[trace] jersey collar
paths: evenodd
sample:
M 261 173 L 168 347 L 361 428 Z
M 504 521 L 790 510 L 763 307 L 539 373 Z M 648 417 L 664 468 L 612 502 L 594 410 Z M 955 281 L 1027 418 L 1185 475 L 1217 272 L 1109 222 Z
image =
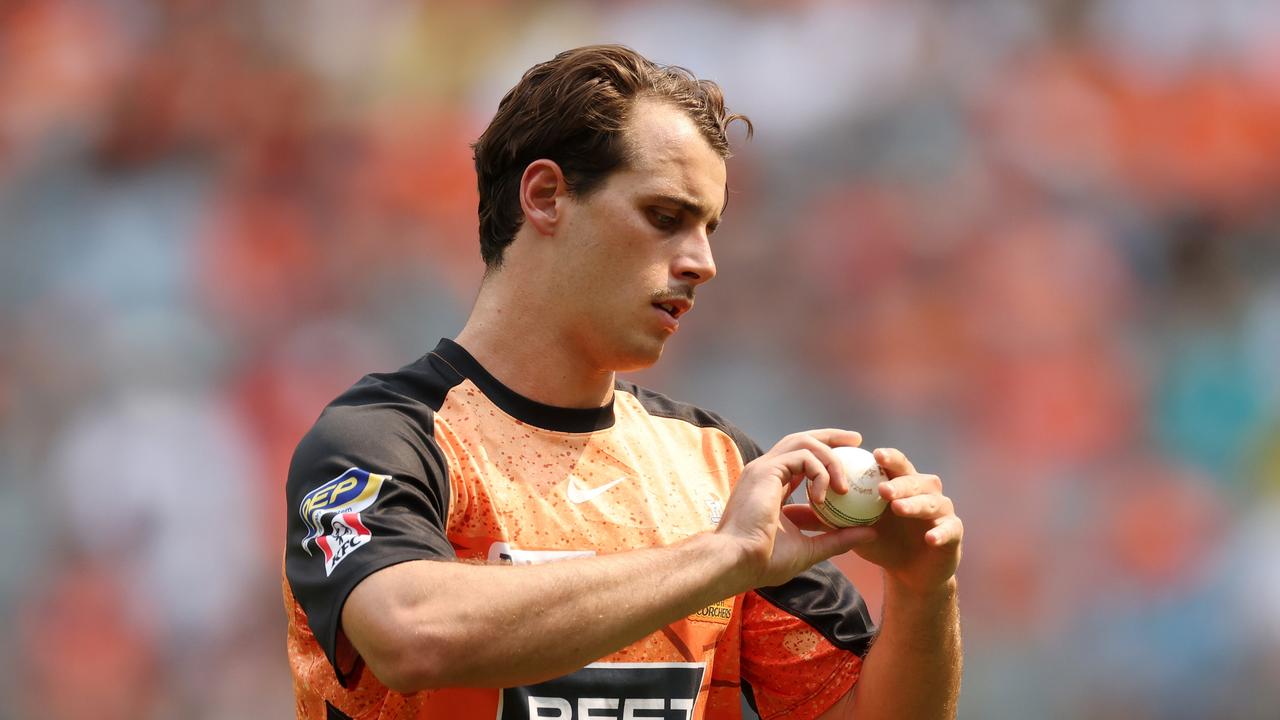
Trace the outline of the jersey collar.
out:
M 526 397 L 505 386 L 487 371 L 468 351 L 451 339 L 443 338 L 430 354 L 441 358 L 457 372 L 477 386 L 486 397 L 507 414 L 527 424 L 553 431 L 582 433 L 605 429 L 613 426 L 615 417 L 613 398 L 607 405 L 597 408 L 568 408 L 545 404 Z

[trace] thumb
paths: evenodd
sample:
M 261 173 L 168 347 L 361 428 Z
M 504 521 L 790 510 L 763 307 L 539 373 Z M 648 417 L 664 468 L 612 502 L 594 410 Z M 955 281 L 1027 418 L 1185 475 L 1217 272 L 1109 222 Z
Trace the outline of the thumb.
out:
M 814 563 L 848 552 L 856 546 L 874 541 L 878 534 L 874 528 L 865 526 L 856 526 L 814 535 L 808 538 L 815 557 Z

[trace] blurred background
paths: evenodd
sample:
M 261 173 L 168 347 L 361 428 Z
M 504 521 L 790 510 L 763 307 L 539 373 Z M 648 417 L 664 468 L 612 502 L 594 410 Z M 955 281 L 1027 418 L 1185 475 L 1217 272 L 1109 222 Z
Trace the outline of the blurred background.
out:
M 729 162 L 733 199 L 715 243 L 719 272 L 659 365 L 635 380 L 727 414 L 766 446 L 790 431 L 833 424 L 862 430 L 868 445 L 903 447 L 923 470 L 941 473 L 968 526 L 961 580 L 966 662 L 961 718 L 1280 718 L 1280 126 L 1280 3 L 1275 0 L 904 0 L 683 2 L 0 0 L 0 567 L 0 718 L 273 718 L 293 715 L 280 586 L 285 470 L 294 445 L 327 401 L 366 372 L 399 368 L 461 328 L 480 277 L 470 145 L 524 69 L 572 45 L 618 41 L 722 83 L 731 109 L 752 116 L 757 135 Z M 879 607 L 877 573 L 847 558 L 842 565 Z

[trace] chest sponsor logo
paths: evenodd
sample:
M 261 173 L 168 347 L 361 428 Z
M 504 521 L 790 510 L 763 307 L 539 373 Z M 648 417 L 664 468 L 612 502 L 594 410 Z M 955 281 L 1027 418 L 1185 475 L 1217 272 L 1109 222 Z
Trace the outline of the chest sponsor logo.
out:
M 708 510 L 708 519 L 711 526 L 718 526 L 722 518 L 724 506 L 717 498 L 706 498 L 705 500 Z
M 309 492 L 303 499 L 298 510 L 308 532 L 302 543 L 302 548 L 309 555 L 313 554 L 313 545 L 321 550 L 324 556 L 326 576 L 331 575 L 335 567 L 348 555 L 371 540 L 373 535 L 361 520 L 361 513 L 376 501 L 384 481 L 389 480 L 391 476 L 374 474 L 357 468 L 351 468 L 335 478 Z
M 588 486 L 578 477 L 570 475 L 567 482 L 567 497 L 572 504 L 580 504 L 588 501 L 606 492 L 610 489 L 628 479 L 627 477 L 620 477 L 602 485 L 593 488 Z
M 593 663 L 571 674 L 535 685 L 503 689 L 497 720 L 691 720 L 705 670 L 705 663 Z

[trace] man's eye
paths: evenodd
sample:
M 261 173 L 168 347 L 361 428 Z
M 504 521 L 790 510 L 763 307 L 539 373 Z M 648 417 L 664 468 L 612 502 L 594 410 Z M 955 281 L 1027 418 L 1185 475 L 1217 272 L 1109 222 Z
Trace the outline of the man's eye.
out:
M 661 228 L 670 228 L 676 226 L 678 222 L 678 218 L 668 213 L 657 210 L 653 210 L 651 213 L 652 222 L 657 226 Z

